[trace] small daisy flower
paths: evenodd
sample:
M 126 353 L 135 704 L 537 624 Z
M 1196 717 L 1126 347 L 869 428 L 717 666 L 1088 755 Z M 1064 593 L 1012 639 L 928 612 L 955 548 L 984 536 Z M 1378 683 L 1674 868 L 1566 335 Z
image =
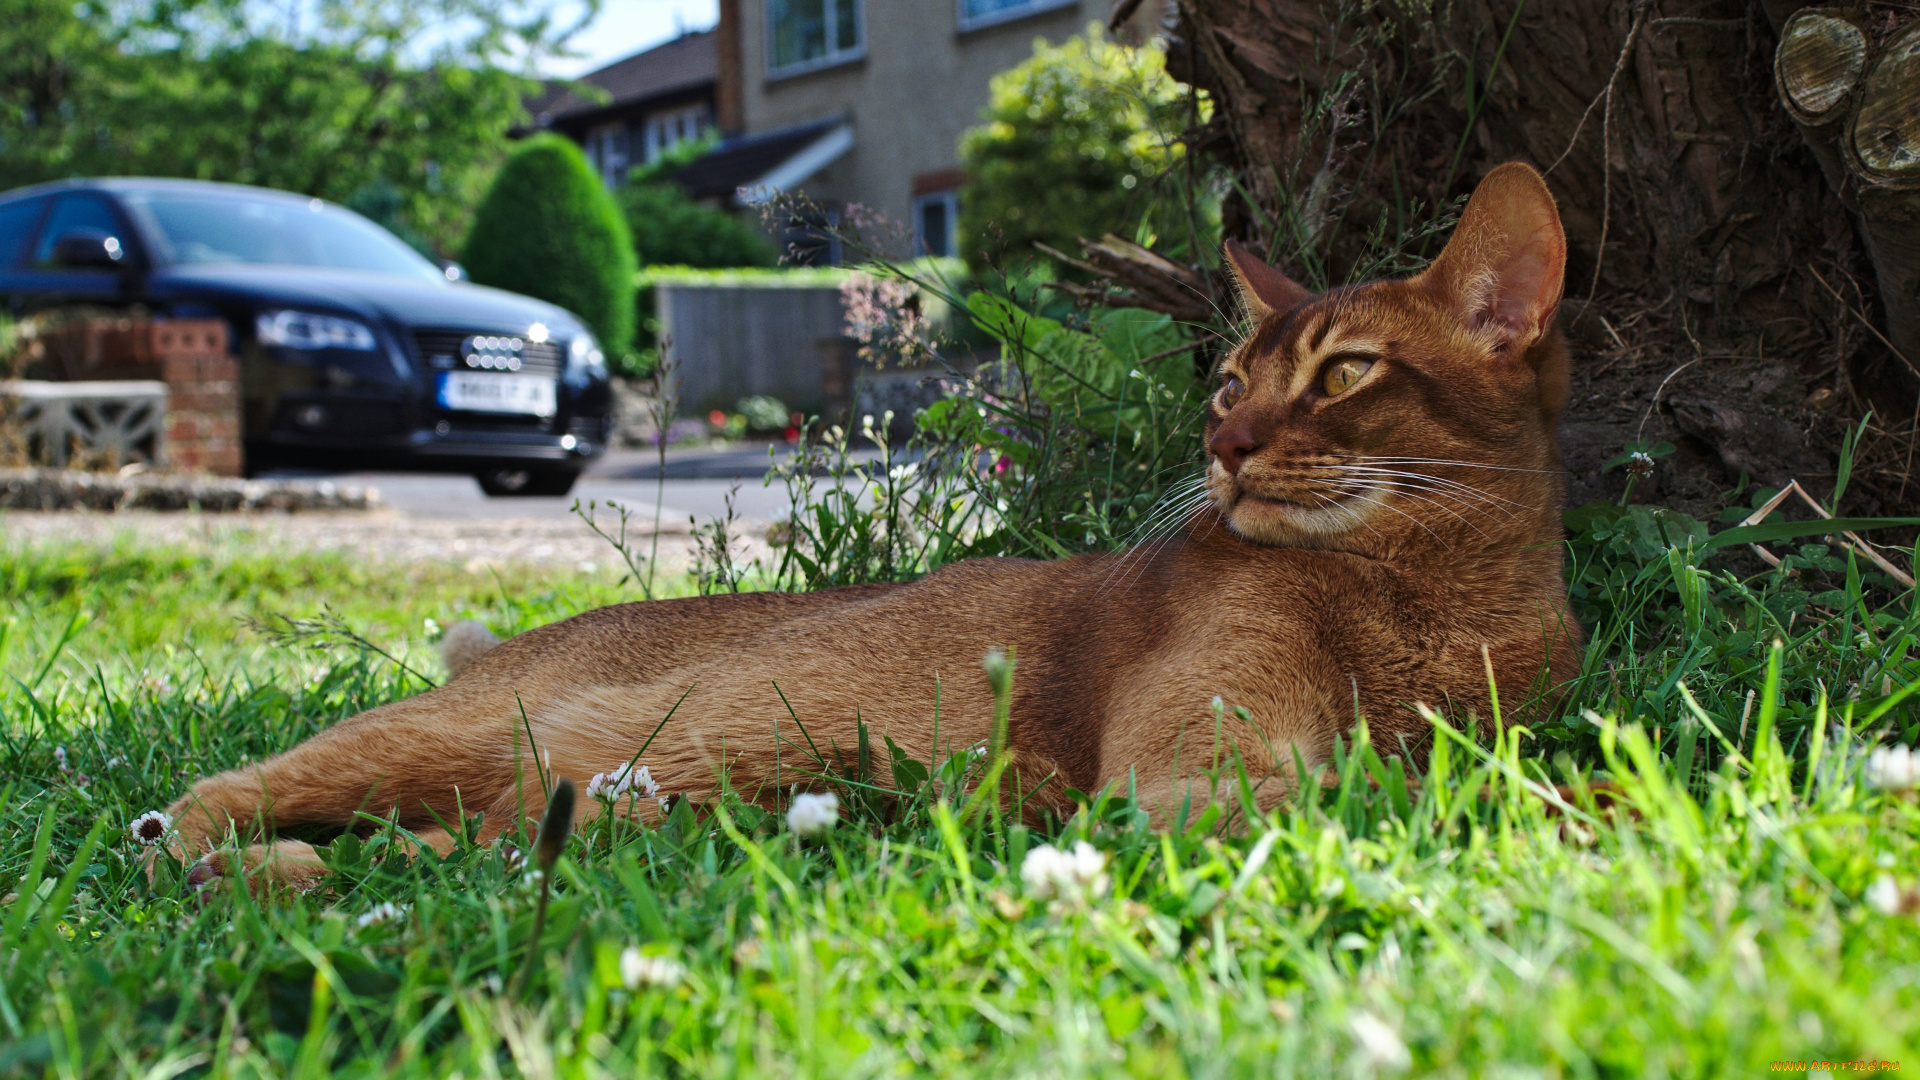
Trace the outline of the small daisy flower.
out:
M 1899 913 L 1901 907 L 1902 893 L 1892 876 L 1882 874 L 1865 892 L 1862 898 L 1872 910 L 1884 915 L 1894 915 Z
M 134 819 L 129 828 L 131 838 L 143 846 L 150 847 L 160 843 L 170 831 L 173 823 L 168 815 L 160 811 L 149 811 Z
M 1357 1045 L 1362 1065 L 1372 1072 L 1404 1072 L 1412 1065 L 1411 1056 L 1403 1040 L 1391 1026 L 1369 1013 L 1357 1011 L 1349 1016 L 1348 1025 Z
M 355 927 L 364 928 L 390 921 L 398 920 L 404 917 L 409 909 L 407 906 L 396 905 L 390 902 L 382 902 L 361 915 L 355 921 Z
M 1110 884 L 1105 871 L 1106 855 L 1086 841 L 1077 841 L 1071 851 L 1065 851 L 1046 845 L 1030 850 L 1023 861 L 1020 872 L 1022 880 L 1029 892 L 1039 898 L 1071 899 L 1103 895 Z
M 1904 790 L 1920 787 L 1920 755 L 1916 755 L 1910 746 L 1876 747 L 1868 756 L 1862 774 L 1866 785 L 1876 788 L 1890 790 Z
M 786 817 L 790 830 L 802 837 L 809 837 L 821 834 L 833 828 L 838 820 L 839 810 L 837 797 L 831 793 L 820 794 L 805 793 L 795 795 Z
M 637 948 L 630 946 L 622 952 L 619 962 L 622 981 L 629 990 L 636 990 L 643 986 L 669 988 L 679 983 L 686 974 L 685 966 L 668 957 L 645 955 Z
M 629 761 L 618 766 L 609 773 L 596 773 L 586 784 L 586 795 L 590 798 L 616 800 L 635 793 L 648 798 L 657 798 L 658 786 L 645 765 L 635 769 Z

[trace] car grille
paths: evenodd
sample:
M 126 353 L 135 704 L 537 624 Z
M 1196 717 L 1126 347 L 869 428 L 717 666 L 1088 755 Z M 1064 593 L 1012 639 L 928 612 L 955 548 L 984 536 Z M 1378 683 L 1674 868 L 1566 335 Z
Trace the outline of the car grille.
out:
M 420 360 L 431 370 L 493 370 L 558 377 L 562 371 L 562 349 L 553 340 L 537 343 L 510 335 L 477 331 L 447 330 L 422 330 L 415 335 Z

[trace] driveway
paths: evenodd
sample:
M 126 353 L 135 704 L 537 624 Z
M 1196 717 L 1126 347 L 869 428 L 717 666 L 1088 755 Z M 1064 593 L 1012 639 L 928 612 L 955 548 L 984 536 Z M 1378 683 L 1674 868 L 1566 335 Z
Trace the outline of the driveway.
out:
M 784 485 L 768 486 L 763 482 L 769 467 L 769 443 L 717 447 L 669 448 L 663 472 L 657 450 L 615 450 L 598 459 L 567 496 L 498 498 L 484 496 L 471 476 L 452 474 L 368 472 L 332 473 L 309 470 L 285 470 L 263 474 L 269 477 L 325 478 L 337 483 L 377 487 L 388 509 L 406 517 L 439 520 L 576 520 L 572 509 L 576 502 L 618 503 L 651 520 L 658 498 L 662 530 L 685 531 L 689 517 L 702 522 L 725 515 L 727 493 L 734 492 L 734 516 L 759 524 L 789 515 L 789 497 Z

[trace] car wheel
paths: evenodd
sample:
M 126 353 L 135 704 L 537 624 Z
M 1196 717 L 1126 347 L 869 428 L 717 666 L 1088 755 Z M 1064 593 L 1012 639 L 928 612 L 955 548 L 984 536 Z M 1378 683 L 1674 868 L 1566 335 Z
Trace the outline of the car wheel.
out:
M 494 469 L 475 474 L 483 493 L 492 497 L 545 496 L 562 496 L 568 494 L 579 476 L 579 472 L 571 470 L 528 469 Z

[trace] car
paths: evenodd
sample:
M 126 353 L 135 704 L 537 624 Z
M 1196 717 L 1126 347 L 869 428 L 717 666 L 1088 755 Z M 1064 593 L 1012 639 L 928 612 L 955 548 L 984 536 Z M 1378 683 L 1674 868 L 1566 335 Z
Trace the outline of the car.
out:
M 175 179 L 105 178 L 53 182 L 0 194 L 0 295 L 16 317 L 65 306 L 137 308 L 161 317 L 225 319 L 240 368 L 245 462 L 249 475 L 275 467 L 341 468 L 472 473 L 488 495 L 562 495 L 608 443 L 612 394 L 602 349 L 582 320 L 549 302 L 470 283 L 456 264 L 434 262 L 360 214 L 316 198 L 240 185 Z

